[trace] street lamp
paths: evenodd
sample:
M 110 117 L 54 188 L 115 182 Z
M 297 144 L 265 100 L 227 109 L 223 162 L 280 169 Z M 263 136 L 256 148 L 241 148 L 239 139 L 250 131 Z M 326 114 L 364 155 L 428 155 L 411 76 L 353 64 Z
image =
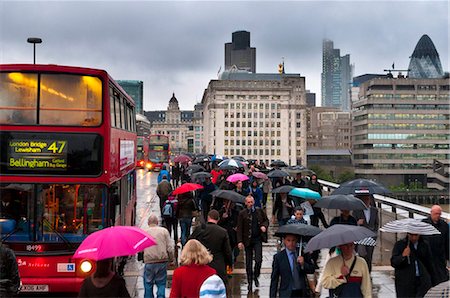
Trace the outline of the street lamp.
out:
M 27 41 L 28 43 L 32 43 L 33 45 L 33 64 L 37 63 L 36 62 L 36 58 L 35 60 L 36 56 L 35 54 L 36 48 L 36 44 L 38 44 L 42 43 L 42 39 L 41 38 L 31 37 L 33 38 L 28 38 Z

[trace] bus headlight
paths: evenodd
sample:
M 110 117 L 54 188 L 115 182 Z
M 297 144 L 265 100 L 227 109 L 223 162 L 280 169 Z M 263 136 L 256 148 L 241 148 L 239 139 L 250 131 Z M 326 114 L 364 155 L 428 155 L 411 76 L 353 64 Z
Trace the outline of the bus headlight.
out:
M 153 168 L 152 167 L 152 164 L 151 163 L 147 163 L 146 167 L 149 169 Z
M 80 268 L 82 272 L 87 273 L 91 271 L 93 266 L 91 262 L 86 260 L 81 263 Z

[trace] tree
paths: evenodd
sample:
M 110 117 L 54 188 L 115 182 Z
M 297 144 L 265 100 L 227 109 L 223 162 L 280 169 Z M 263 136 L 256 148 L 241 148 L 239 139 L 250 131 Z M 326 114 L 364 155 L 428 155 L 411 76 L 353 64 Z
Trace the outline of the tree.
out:
M 339 184 L 348 181 L 353 180 L 355 177 L 355 175 L 353 171 L 345 171 L 338 176 L 337 180 Z
M 313 165 L 315 166 L 311 166 L 310 169 L 311 170 L 316 174 L 318 178 L 324 180 L 336 183 L 336 181 L 332 176 L 329 171 L 324 170 L 324 169 L 319 166 Z

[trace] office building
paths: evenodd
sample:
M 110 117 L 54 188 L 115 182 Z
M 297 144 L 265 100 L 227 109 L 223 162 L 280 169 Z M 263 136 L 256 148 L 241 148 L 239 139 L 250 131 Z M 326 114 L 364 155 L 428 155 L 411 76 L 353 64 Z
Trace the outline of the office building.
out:
M 344 111 L 350 111 L 350 92 L 352 75 L 354 66 L 350 64 L 350 55 L 340 56 L 340 50 L 334 48 L 333 41 L 325 39 L 323 42 L 321 86 L 322 94 L 322 106 L 339 108 Z
M 237 31 L 232 33 L 232 43 L 225 43 L 225 70 L 229 70 L 234 67 L 235 68 L 248 71 L 254 73 L 256 72 L 256 48 L 250 46 L 250 32 L 246 31 Z
M 194 148 L 193 119 L 194 115 L 194 111 L 180 111 L 178 101 L 174 93 L 169 101 L 167 110 L 151 111 L 146 111 L 145 115 L 151 123 L 151 134 L 161 134 L 169 136 L 171 152 L 174 154 L 179 154 L 183 152 L 193 152 Z
M 290 164 L 306 164 L 306 101 L 305 78 L 297 74 L 258 74 L 236 71 L 225 71 L 218 80 L 211 80 L 202 97 L 203 111 L 204 146 L 206 152 L 229 156 L 240 155 L 247 158 L 260 160 L 269 165 L 272 160 L 280 159 Z
M 308 107 L 312 107 L 316 106 L 316 94 L 311 92 L 309 91 L 311 90 L 306 90 L 306 103 Z
M 127 94 L 131 96 L 135 102 L 136 108 L 136 113 L 139 114 L 143 114 L 143 83 L 142 81 L 134 80 L 117 80 L 118 84 L 127 92 Z
M 205 150 L 203 142 L 203 105 L 202 103 L 198 103 L 194 106 L 193 125 L 194 136 L 193 151 L 195 153 L 205 153 Z
M 443 72 L 439 55 L 432 41 L 429 36 L 425 34 L 421 37 L 416 46 L 411 57 L 409 67 L 408 78 L 442 78 L 444 74 Z

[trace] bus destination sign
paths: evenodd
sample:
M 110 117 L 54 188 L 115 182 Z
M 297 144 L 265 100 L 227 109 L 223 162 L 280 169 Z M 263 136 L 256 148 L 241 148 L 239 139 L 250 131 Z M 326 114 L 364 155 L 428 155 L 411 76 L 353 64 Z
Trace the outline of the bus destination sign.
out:
M 67 140 L 54 140 L 56 139 L 49 140 L 39 139 L 41 140 L 33 139 L 34 140 L 26 139 L 15 139 L 8 142 L 8 169 L 13 170 L 49 170 L 62 171 L 67 170 L 68 163 L 67 160 Z

